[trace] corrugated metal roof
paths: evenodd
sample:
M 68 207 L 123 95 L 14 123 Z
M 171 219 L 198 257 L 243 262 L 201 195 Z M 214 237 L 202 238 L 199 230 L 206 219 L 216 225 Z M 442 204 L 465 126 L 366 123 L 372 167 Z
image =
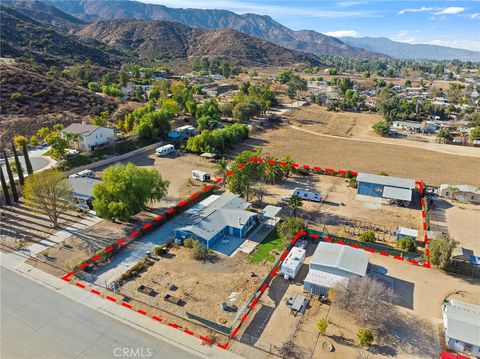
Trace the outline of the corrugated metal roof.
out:
M 451 300 L 444 308 L 444 317 L 446 329 L 446 335 L 450 338 L 474 345 L 480 346 L 480 306 L 475 305 L 455 300 Z
M 412 199 L 412 189 L 398 188 L 386 186 L 385 186 L 383 190 L 382 198 L 383 197 L 384 198 L 400 200 L 407 201 L 411 201 Z
M 415 180 L 411 179 L 402 178 L 389 176 L 384 176 L 373 174 L 363 173 L 359 173 L 357 177 L 357 182 L 363 182 L 379 184 L 389 186 L 398 187 L 402 188 L 415 189 Z
M 329 288 L 333 287 L 338 284 L 347 285 L 349 279 L 346 277 L 338 275 L 317 270 L 310 269 L 304 281 L 305 282 L 324 287 Z
M 310 263 L 340 269 L 350 273 L 365 276 L 369 260 L 369 253 L 362 250 L 351 248 L 349 246 L 331 243 L 320 242 L 317 247 L 313 255 Z

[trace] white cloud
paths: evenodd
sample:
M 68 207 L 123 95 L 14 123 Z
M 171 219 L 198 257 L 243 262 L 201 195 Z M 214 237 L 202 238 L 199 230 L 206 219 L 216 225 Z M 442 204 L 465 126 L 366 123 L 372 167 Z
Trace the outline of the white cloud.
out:
M 352 30 L 338 30 L 340 31 L 325 32 L 324 34 L 329 36 L 338 37 L 350 36 L 351 37 L 358 37 L 359 35 L 360 34 L 356 31 Z
M 474 14 L 470 14 L 467 16 L 471 19 L 480 19 L 480 13 L 472 13 Z
M 465 8 L 463 7 L 448 7 L 433 13 L 436 15 L 452 15 L 461 13 L 465 11 Z
M 434 8 L 430 7 L 426 7 L 424 6 L 420 8 L 411 8 L 403 9 L 398 12 L 399 15 L 402 15 L 406 13 L 411 13 L 426 12 L 430 12 L 434 10 Z

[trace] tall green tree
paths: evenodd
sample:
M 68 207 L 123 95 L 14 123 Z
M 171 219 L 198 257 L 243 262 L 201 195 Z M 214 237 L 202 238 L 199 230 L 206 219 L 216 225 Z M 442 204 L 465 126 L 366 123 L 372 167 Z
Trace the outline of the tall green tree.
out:
M 3 170 L 0 166 L 0 178 L 2 189 L 3 194 L 5 201 L 5 202 L 7 205 L 11 205 L 11 201 L 10 196 L 8 189 L 8 185 L 7 185 L 3 171 Z
M 433 240 L 429 244 L 430 258 L 431 264 L 440 268 L 441 269 L 445 269 L 449 265 L 452 254 L 454 250 L 459 243 L 447 234 L 443 234 L 438 236 Z
M 18 202 L 19 199 L 17 190 L 12 171 L 10 165 L 9 161 L 8 163 L 8 158 L 5 150 L 3 150 L 3 154 L 5 159 L 5 165 L 7 172 L 7 173 L 9 180 L 9 185 L 11 189 L 13 198 L 15 202 Z
M 103 182 L 95 185 L 93 191 L 94 198 L 93 207 L 100 217 L 111 220 L 120 219 L 118 220 L 127 221 L 135 214 L 143 210 L 146 204 L 151 201 L 160 200 L 166 195 L 169 184 L 168 180 L 163 180 L 162 176 L 154 169 L 148 169 L 140 168 L 130 163 L 126 165 L 118 165 L 107 168 L 103 176 Z
M 27 171 L 27 172 L 29 175 L 33 174 L 33 168 L 31 163 L 26 145 L 25 144 L 22 146 L 23 156 L 24 154 L 24 159 Z
M 20 185 L 22 185 L 24 184 L 24 180 L 23 169 L 18 156 L 15 146 L 14 142 L 12 140 L 11 146 L 12 144 L 12 149 L 14 156 L 16 168 L 19 179 Z M 26 145 L 24 144 L 22 144 L 22 147 Z
M 221 158 L 215 165 L 216 171 L 216 175 L 217 175 L 225 180 L 226 179 L 226 175 L 229 170 L 228 165 L 228 160 L 224 158 Z
M 72 188 L 70 184 L 63 174 L 63 173 L 55 169 L 48 169 L 39 173 L 34 173 L 26 178 L 24 189 L 24 196 L 26 205 L 35 211 L 47 215 L 56 229 L 59 226 L 58 221 L 61 215 L 66 213 L 74 207 L 75 200 Z
M 289 199 L 288 204 L 289 208 L 290 206 L 291 212 L 291 216 L 296 217 L 298 209 L 302 207 L 303 205 L 303 203 L 300 197 L 296 195 L 294 195 Z

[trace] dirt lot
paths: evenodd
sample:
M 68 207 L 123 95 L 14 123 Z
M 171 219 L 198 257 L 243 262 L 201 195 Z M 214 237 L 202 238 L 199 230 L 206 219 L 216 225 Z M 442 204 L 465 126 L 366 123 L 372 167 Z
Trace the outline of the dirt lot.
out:
M 162 209 L 176 204 L 181 200 L 196 192 L 204 186 L 204 183 L 191 179 L 192 170 L 198 169 L 211 174 L 213 179 L 215 173 L 214 164 L 202 159 L 198 155 L 189 154 L 181 155 L 178 150 L 175 154 L 163 157 L 159 157 L 154 153 L 132 157 L 125 161 L 121 161 L 124 163 L 130 162 L 138 166 L 148 168 L 155 168 L 161 174 L 163 178 L 170 181 L 167 195 L 162 201 L 150 205 L 151 208 L 161 207 Z M 97 171 L 97 176 L 101 177 L 104 168 Z
M 213 255 L 205 262 L 193 260 L 191 256 L 191 249 L 184 247 L 174 247 L 156 263 L 141 274 L 140 278 L 129 281 L 121 287 L 121 292 L 134 298 L 139 296 L 148 297 L 136 290 L 141 284 L 153 288 L 159 295 L 148 299 L 152 305 L 183 316 L 186 311 L 214 322 L 228 326 L 232 324 L 236 311 L 223 311 L 221 305 L 224 301 L 230 306 L 234 304 L 239 308 L 248 300 L 268 272 L 269 267 L 248 264 L 244 256 L 240 253 L 233 257 L 229 257 Z M 164 295 L 169 294 L 182 299 L 185 305 L 181 306 L 164 301 Z M 179 288 L 175 290 L 169 289 L 172 284 Z
M 382 120 L 381 116 L 375 113 L 372 114 L 366 113 L 337 112 L 327 111 L 325 107 L 313 104 L 291 111 L 286 117 L 290 124 L 307 128 L 312 131 L 323 134 L 346 137 L 365 138 L 379 138 L 373 131 L 371 127 L 375 123 Z
M 360 201 L 356 199 L 356 189 L 349 187 L 347 179 L 323 175 L 310 175 L 308 176 L 294 176 L 278 184 L 267 187 L 268 194 L 263 198 L 267 204 L 286 205 L 280 201 L 283 196 L 291 195 L 292 190 L 297 187 L 311 189 L 321 193 L 323 203 L 309 202 L 304 201 L 302 207 L 298 213 L 301 217 L 307 219 L 310 228 L 322 231 L 326 228 L 330 234 L 352 238 L 361 233 L 369 227 L 375 228 L 378 239 L 388 242 L 395 242 L 390 233 L 399 226 L 420 230 L 422 225 L 421 214 L 418 207 L 413 204 L 411 208 L 407 208 L 390 205 Z M 355 228 L 349 227 L 351 223 Z
M 480 224 L 478 220 L 480 217 L 480 206 L 456 201 L 448 200 L 441 198 L 436 198 L 430 207 L 429 215 L 430 219 L 431 230 L 435 232 L 440 232 L 449 233 L 459 244 L 454 254 L 460 254 L 456 252 L 461 252 L 461 247 L 472 250 L 476 253 L 480 253 L 480 240 L 478 235 L 480 232 Z
M 311 135 L 284 126 L 278 129 L 265 132 L 245 142 L 241 150 L 250 149 L 256 146 L 263 146 L 263 152 L 280 158 L 289 155 L 301 164 L 305 164 L 373 173 L 386 171 L 389 175 L 417 179 L 423 179 L 427 184 L 438 185 L 445 183 L 463 183 L 480 186 L 477 168 L 480 168 L 480 157 L 462 156 L 442 153 L 406 146 L 350 140 L 337 137 L 333 138 L 328 137 Z
M 45 215 L 34 212 L 22 203 L 18 203 L 13 206 L 5 206 L 0 211 L 1 215 L 0 236 L 0 244 L 2 244 L 2 250 L 7 250 L 11 247 L 15 248 L 17 244 L 23 242 L 25 247 L 49 237 L 58 231 L 58 229 L 54 229 L 49 218 Z M 59 221 L 60 229 L 67 227 L 83 219 L 76 211 L 62 215 Z

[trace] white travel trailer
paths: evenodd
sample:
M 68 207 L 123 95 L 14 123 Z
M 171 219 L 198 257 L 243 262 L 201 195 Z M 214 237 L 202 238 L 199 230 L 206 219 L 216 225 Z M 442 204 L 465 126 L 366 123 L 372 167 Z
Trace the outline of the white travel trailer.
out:
M 75 173 L 69 176 L 69 178 L 95 178 L 95 173 L 91 170 L 87 170 L 89 169 Z
M 210 181 L 210 174 L 207 173 L 199 170 L 193 170 L 192 173 L 192 178 L 198 180 L 202 182 L 206 182 Z
M 303 264 L 305 259 L 306 251 L 305 249 L 297 247 L 293 247 L 282 264 L 281 268 L 281 272 L 286 279 L 295 279 L 295 278 Z
M 175 149 L 174 145 L 170 144 L 159 147 L 155 150 L 157 156 L 165 156 L 170 154 L 174 152 L 175 150 Z
M 304 200 L 318 202 L 322 201 L 321 200 L 321 196 L 319 192 L 312 191 L 312 190 L 301 188 L 295 188 L 291 195 L 292 196 L 297 196 Z

